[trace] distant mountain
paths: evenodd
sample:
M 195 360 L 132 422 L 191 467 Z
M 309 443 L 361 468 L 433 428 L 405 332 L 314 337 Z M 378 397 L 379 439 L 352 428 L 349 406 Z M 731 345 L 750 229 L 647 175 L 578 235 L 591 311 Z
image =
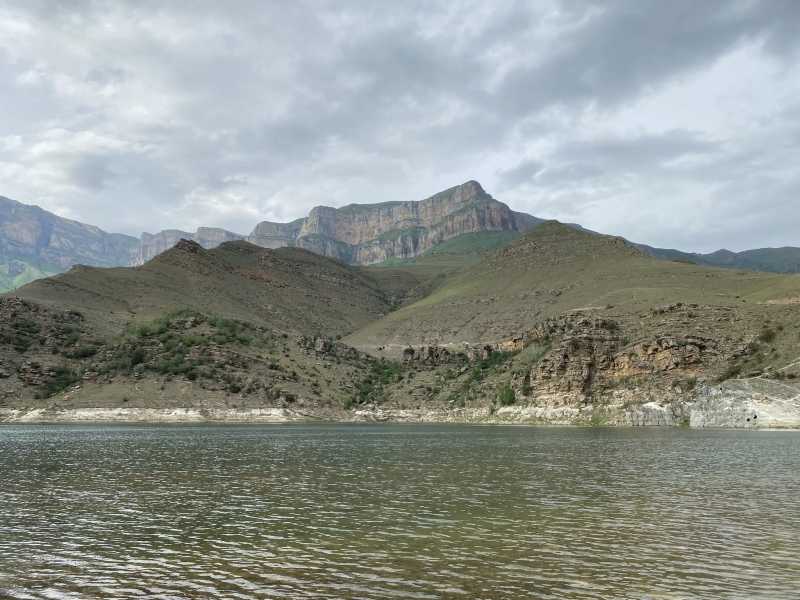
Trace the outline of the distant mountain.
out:
M 746 250 L 738 253 L 723 249 L 708 254 L 688 253 L 673 249 L 664 249 L 631 242 L 630 245 L 650 255 L 663 260 L 675 260 L 690 261 L 700 265 L 711 266 L 734 269 L 790 274 L 800 273 L 800 248 L 793 247 L 769 248 Z
M 196 242 L 205 249 L 212 249 L 225 242 L 245 240 L 247 236 L 234 233 L 218 228 L 200 227 L 195 233 L 191 233 L 179 230 L 164 230 L 156 234 L 144 233 L 140 237 L 137 248 L 125 266 L 136 266 L 141 265 L 170 248 L 176 246 L 181 239 L 185 239 Z
M 140 266 L 184 239 L 196 242 L 205 249 L 212 249 L 225 242 L 244 241 L 266 248 L 298 247 L 354 265 L 396 266 L 409 263 L 431 253 L 462 255 L 488 252 L 510 242 L 542 222 L 542 218 L 512 210 L 505 204 L 494 199 L 475 181 L 469 181 L 419 201 L 395 201 L 372 204 L 353 204 L 339 208 L 317 206 L 307 216 L 288 223 L 261 222 L 247 235 L 203 226 L 193 233 L 174 229 L 142 234 L 139 239 L 126 235 L 106 232 L 94 226 L 59 217 L 38 207 L 0 197 L 0 292 L 7 291 L 34 280 L 63 272 L 76 264 L 100 267 Z M 736 253 L 722 250 L 709 254 L 695 254 L 629 242 L 633 247 L 662 260 L 687 260 L 701 265 L 782 273 L 800 273 L 800 248 L 759 249 Z M 575 223 L 566 223 L 574 229 L 594 233 Z
M 388 202 L 373 204 L 353 204 L 339 208 L 320 206 L 313 208 L 308 217 L 288 223 L 261 222 L 246 236 L 217 229 L 204 228 L 193 234 L 174 230 L 142 235 L 134 264 L 141 264 L 175 244 L 181 237 L 195 241 L 205 248 L 212 248 L 226 241 L 245 240 L 259 246 L 269 248 L 292 247 L 302 248 L 355 265 L 370 265 L 393 259 L 403 260 L 415 257 L 444 242 L 462 234 L 486 231 L 525 231 L 541 219 L 513 212 L 506 205 L 495 200 L 475 181 L 470 181 L 420 201 Z M 516 214 L 521 216 L 524 225 L 519 230 Z
M 36 279 L 61 272 L 78 263 L 104 267 L 110 267 L 127 264 L 130 260 L 131 253 L 138 243 L 136 238 L 121 234 L 106 232 L 94 226 L 59 217 L 37 206 L 28 205 L 0 196 L 0 290 L 7 291 Z

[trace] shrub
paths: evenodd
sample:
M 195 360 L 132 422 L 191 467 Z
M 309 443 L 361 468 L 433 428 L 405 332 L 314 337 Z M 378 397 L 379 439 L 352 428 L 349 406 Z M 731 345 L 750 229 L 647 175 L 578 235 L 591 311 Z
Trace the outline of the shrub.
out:
M 131 366 L 135 366 L 143 362 L 146 355 L 145 349 L 141 348 L 136 348 L 131 354 L 129 358 Z
M 721 382 L 729 379 L 736 378 L 740 374 L 742 369 L 741 365 L 730 365 L 720 376 L 717 381 Z
M 516 399 L 514 391 L 507 384 L 501 387 L 498 398 L 500 404 L 507 406 L 515 403 Z
M 241 387 L 238 383 L 234 382 L 229 385 L 229 388 L 228 388 L 231 393 L 238 393 L 240 392 L 242 388 Z
M 86 358 L 93 356 L 97 353 L 97 348 L 90 346 L 84 346 L 77 348 L 71 353 L 71 357 L 79 359 Z
M 766 328 L 758 335 L 759 340 L 765 343 L 769 343 L 775 340 L 776 334 L 775 330 L 770 328 Z
M 55 367 L 50 370 L 56 374 L 52 379 L 45 381 L 34 396 L 39 399 L 45 399 L 63 391 L 78 380 L 77 376 L 66 367 Z

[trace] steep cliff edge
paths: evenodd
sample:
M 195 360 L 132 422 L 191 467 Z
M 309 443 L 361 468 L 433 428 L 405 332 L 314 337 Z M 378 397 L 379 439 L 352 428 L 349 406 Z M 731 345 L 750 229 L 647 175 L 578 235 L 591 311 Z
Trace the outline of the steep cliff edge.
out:
M 391 258 L 406 259 L 415 257 L 443 242 L 463 234 L 485 231 L 517 231 L 517 217 L 507 206 L 495 200 L 475 181 L 470 181 L 420 201 L 390 202 L 372 205 L 351 205 L 336 209 L 322 206 L 313 209 L 307 218 L 288 224 L 260 223 L 247 239 L 253 243 L 267 247 L 296 246 L 355 265 L 377 264 Z
M 138 248 L 132 251 L 132 256 L 124 266 L 139 266 L 163 252 L 177 245 L 182 238 L 196 242 L 205 249 L 212 249 L 225 242 L 244 240 L 247 237 L 219 228 L 200 227 L 194 234 L 178 230 L 164 230 L 156 234 L 144 233 L 140 237 Z
M 525 230 L 541 220 L 522 213 L 515 213 L 506 205 L 493 199 L 476 181 L 470 181 L 420 201 L 386 202 L 375 204 L 353 204 L 339 208 L 320 206 L 313 208 L 308 217 L 286 223 L 260 222 L 247 237 L 221 229 L 201 228 L 194 234 L 177 230 L 165 230 L 155 234 L 143 233 L 133 257 L 127 264 L 131 266 L 140 265 L 173 246 L 181 239 L 192 239 L 208 250 L 228 241 L 245 240 L 263 248 L 299 247 L 355 265 L 373 265 L 391 258 L 404 259 L 413 258 L 448 240 L 463 234 L 487 231 L 510 231 Z
M 34 279 L 64 271 L 78 263 L 106 267 L 117 266 L 128 262 L 132 250 L 137 242 L 136 238 L 122 234 L 108 233 L 97 227 L 60 217 L 37 206 L 28 205 L 0 196 L 0 261 L 4 263 L 2 287 L 9 289 Z

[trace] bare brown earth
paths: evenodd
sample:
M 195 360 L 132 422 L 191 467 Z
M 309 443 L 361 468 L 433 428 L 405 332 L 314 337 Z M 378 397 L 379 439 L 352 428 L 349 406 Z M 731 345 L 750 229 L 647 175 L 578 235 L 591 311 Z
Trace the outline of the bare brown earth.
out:
M 504 247 L 452 271 L 438 258 L 440 268 L 363 269 L 292 247 L 269 251 L 238 240 L 209 251 L 185 241 L 140 267 L 108 269 L 77 267 L 66 274 L 32 283 L 0 298 L 0 417 L 9 420 L 49 420 L 278 421 L 304 419 L 349 420 L 393 420 L 800 427 L 800 307 L 788 300 L 800 296 L 800 277 L 718 269 L 656 260 L 617 241 L 546 221 Z

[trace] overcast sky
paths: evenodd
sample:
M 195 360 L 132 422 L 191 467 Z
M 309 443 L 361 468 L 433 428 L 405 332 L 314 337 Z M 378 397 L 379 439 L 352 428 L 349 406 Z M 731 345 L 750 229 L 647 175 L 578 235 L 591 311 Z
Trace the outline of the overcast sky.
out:
M 519 211 L 567 221 L 648 244 L 694 251 L 800 245 L 800 1 L 738 1 L 464 1 L 206 1 L 0 0 L 0 194 L 107 230 L 126 233 L 216 226 L 246 234 L 261 220 L 288 221 L 307 214 L 312 206 L 420 199 L 470 179 L 478 180 L 490 194 Z

